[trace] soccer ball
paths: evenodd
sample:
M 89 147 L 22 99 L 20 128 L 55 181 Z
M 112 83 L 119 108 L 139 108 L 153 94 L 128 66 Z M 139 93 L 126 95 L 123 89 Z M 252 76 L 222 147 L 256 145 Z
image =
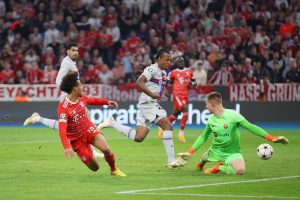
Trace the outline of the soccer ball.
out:
M 257 154 L 261 159 L 266 160 L 270 159 L 272 157 L 273 153 L 273 149 L 271 145 L 265 143 L 260 145 L 259 145 L 257 149 Z

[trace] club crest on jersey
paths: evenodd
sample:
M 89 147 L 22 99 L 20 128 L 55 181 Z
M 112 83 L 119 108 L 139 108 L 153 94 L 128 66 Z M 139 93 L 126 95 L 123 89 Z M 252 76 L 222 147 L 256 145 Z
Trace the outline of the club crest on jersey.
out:
M 148 71 L 151 72 L 154 70 L 152 68 L 148 68 Z
M 224 129 L 227 129 L 229 127 L 227 126 L 229 125 L 225 124 L 223 125 Z

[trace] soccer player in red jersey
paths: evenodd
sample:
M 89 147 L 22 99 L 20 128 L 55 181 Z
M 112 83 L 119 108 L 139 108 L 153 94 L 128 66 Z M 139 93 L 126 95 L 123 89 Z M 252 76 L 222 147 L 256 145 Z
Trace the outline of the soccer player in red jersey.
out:
M 73 150 L 75 151 L 80 159 L 87 167 L 93 171 L 98 171 L 99 166 L 96 160 L 93 156 L 91 145 L 102 151 L 105 159 L 109 163 L 111 174 L 117 176 L 127 176 L 117 168 L 116 169 L 114 154 L 108 145 L 103 135 L 99 132 L 97 128 L 90 120 L 86 112 L 86 105 L 107 105 L 113 108 L 117 108 L 118 106 L 117 102 L 99 98 L 94 98 L 82 95 L 82 85 L 78 79 L 78 72 L 69 72 L 62 80 L 60 87 L 61 91 L 65 92 L 68 94 L 62 102 L 58 106 L 57 111 L 59 122 L 59 133 L 64 149 L 66 158 L 70 158 L 73 157 Z
M 190 86 L 195 86 L 196 82 L 192 70 L 184 67 L 185 65 L 183 57 L 178 57 L 175 62 L 176 69 L 170 72 L 169 76 L 168 77 L 168 83 L 174 84 L 173 85 L 172 90 L 173 94 L 174 108 L 174 113 L 168 116 L 168 118 L 171 123 L 175 121 L 181 112 L 182 113 L 183 113 L 180 125 L 180 130 L 178 136 L 178 138 L 181 143 L 185 143 L 184 131 L 188 117 L 188 109 L 187 109 L 189 94 L 189 90 Z M 158 134 L 161 138 L 161 131 L 159 127 L 159 131 Z

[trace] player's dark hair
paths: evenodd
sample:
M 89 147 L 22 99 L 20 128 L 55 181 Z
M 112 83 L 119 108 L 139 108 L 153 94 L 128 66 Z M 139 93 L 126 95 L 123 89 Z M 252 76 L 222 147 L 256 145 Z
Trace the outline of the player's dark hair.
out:
M 162 57 L 164 53 L 171 54 L 169 49 L 165 48 L 160 48 L 162 49 L 159 49 L 155 57 L 155 60 L 158 60 L 158 58 Z
M 222 95 L 220 93 L 216 92 L 212 92 L 208 94 L 207 95 L 206 97 L 208 101 L 212 101 L 211 100 L 218 102 L 216 103 L 222 103 Z
M 78 84 L 78 72 L 70 72 L 65 76 L 64 76 L 60 85 L 60 90 L 69 94 L 72 92 L 73 88 L 77 86 Z
M 73 47 L 79 47 L 74 43 L 72 43 L 67 46 L 67 50 L 71 49 Z
M 185 62 L 183 57 L 180 57 L 176 58 L 176 59 L 174 64 L 176 68 L 184 68 L 185 66 Z

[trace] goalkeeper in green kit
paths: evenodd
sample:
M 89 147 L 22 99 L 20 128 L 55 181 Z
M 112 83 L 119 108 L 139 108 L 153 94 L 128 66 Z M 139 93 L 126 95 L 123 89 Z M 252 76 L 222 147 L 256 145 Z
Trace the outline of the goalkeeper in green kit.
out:
M 197 139 L 190 149 L 187 152 L 179 153 L 177 159 L 182 159 L 186 160 L 205 143 L 212 133 L 213 137 L 212 144 L 208 151 L 202 155 L 199 162 L 196 167 L 201 171 L 207 162 L 218 162 L 215 166 L 204 171 L 204 174 L 214 174 L 221 171 L 227 174 L 235 174 L 242 175 L 245 171 L 245 164 L 244 159 L 241 153 L 240 142 L 240 125 L 254 134 L 266 139 L 271 142 L 277 143 L 288 144 L 288 140 L 282 136 L 272 136 L 259 127 L 249 122 L 240 114 L 230 109 L 225 109 L 222 104 L 222 97 L 220 93 L 212 92 L 206 96 L 205 102 L 207 110 L 212 114 L 209 118 L 206 126 L 202 134 Z

